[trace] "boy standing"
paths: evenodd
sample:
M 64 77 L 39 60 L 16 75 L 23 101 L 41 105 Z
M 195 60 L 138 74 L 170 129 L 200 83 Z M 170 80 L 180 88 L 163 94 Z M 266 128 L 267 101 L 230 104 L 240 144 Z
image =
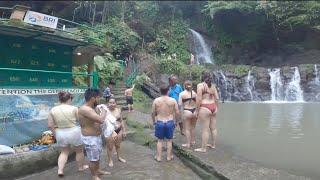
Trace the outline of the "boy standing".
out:
M 133 91 L 135 86 L 134 84 L 132 88 L 131 89 L 128 85 L 127 88 L 125 91 L 126 101 L 128 108 L 128 110 L 130 113 L 133 108 Z

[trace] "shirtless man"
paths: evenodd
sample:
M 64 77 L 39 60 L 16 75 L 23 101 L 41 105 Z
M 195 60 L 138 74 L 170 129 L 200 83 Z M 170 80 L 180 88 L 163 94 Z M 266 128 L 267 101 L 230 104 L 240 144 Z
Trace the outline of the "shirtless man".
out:
M 125 91 L 126 101 L 128 106 L 128 110 L 130 113 L 133 107 L 133 99 L 132 95 L 133 97 L 133 91 L 135 86 L 134 84 L 132 88 L 128 87 L 127 88 Z
M 172 150 L 172 141 L 175 125 L 176 124 L 175 119 L 179 118 L 180 115 L 178 107 L 176 100 L 168 96 L 168 90 L 169 90 L 168 86 L 164 85 L 163 84 L 160 88 L 160 90 L 161 96 L 155 99 L 152 105 L 152 119 L 155 126 L 155 135 L 158 139 L 157 146 L 157 152 L 155 158 L 159 163 L 161 160 L 162 144 L 164 141 L 164 139 L 167 139 L 167 161 L 169 161 L 173 159 Z
M 90 162 L 89 165 L 93 180 L 100 180 L 99 175 L 106 175 L 111 173 L 103 171 L 99 168 L 99 164 L 100 156 L 102 152 L 102 145 L 101 130 L 100 126 L 104 121 L 106 116 L 106 112 L 104 109 L 100 109 L 102 115 L 99 115 L 95 112 L 94 107 L 97 106 L 97 103 L 100 97 L 99 89 L 90 88 L 86 90 L 84 95 L 86 103 L 80 107 L 78 113 L 81 129 L 81 138 L 84 144 L 87 156 Z
M 215 147 L 216 138 L 217 134 L 216 123 L 216 114 L 218 109 L 218 105 L 219 97 L 215 84 L 212 84 L 212 78 L 210 73 L 206 71 L 202 73 L 202 80 L 203 82 L 198 84 L 197 87 L 197 97 L 196 102 L 197 106 L 196 113 L 198 117 L 198 119 L 202 127 L 202 137 L 201 135 L 202 140 L 201 147 L 196 149 L 195 150 L 195 151 L 200 152 L 205 152 L 207 151 L 207 147 L 214 149 Z M 209 138 L 210 133 L 212 136 L 212 144 L 208 144 L 207 145 Z

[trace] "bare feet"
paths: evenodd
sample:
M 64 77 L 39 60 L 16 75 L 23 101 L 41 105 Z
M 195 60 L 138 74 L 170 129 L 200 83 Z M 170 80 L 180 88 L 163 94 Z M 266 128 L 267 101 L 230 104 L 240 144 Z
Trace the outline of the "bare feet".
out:
M 193 146 L 197 143 L 194 141 L 192 142 L 191 143 L 192 147 Z
M 63 171 L 58 170 L 58 176 L 60 177 L 64 177 L 64 175 Z
M 205 153 L 206 151 L 206 149 L 204 148 L 198 148 L 193 150 L 196 152 L 201 152 Z
M 182 147 L 189 148 L 190 148 L 190 144 L 182 144 Z
M 92 179 L 93 180 L 102 180 L 97 176 L 93 176 Z
M 98 169 L 98 175 L 110 175 L 111 173 L 107 171 L 104 171 L 100 169 L 99 171 Z
M 118 160 L 123 163 L 126 163 L 126 160 L 120 157 L 119 156 Z
M 113 161 L 111 161 L 108 163 L 109 167 L 113 167 Z
M 83 165 L 82 167 L 77 170 L 81 172 L 89 168 L 89 166 L 87 165 Z
M 174 159 L 173 155 L 170 156 L 172 157 L 167 157 L 167 161 L 170 161 Z
M 154 158 L 157 162 L 161 162 L 161 158 L 156 156 L 154 156 Z
M 207 144 L 207 147 L 214 149 L 215 149 L 215 146 L 211 144 Z

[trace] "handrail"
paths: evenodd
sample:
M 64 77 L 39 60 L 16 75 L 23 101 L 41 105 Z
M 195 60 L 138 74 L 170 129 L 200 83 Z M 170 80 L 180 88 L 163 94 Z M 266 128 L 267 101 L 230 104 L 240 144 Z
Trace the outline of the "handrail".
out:
M 133 82 L 135 79 L 138 73 L 135 61 L 133 58 L 130 62 L 131 64 L 132 71 L 131 73 L 125 81 L 126 86 L 132 86 Z
M 92 86 L 97 89 L 99 81 L 99 76 L 97 72 L 95 70 L 92 74 L 86 73 L 75 73 L 71 72 L 55 71 L 40 70 L 28 69 L 11 68 L 0 68 L 0 72 L 2 70 L 12 71 L 16 71 L 31 72 L 49 73 L 62 74 L 69 74 L 73 76 L 92 76 Z
M 27 69 L 11 68 L 0 68 L 0 70 L 6 70 L 19 71 L 34 72 L 52 73 L 61 74 L 65 74 L 80 75 L 93 76 L 93 74 L 83 73 L 74 73 L 70 72 L 56 71 L 39 70 L 31 69 Z

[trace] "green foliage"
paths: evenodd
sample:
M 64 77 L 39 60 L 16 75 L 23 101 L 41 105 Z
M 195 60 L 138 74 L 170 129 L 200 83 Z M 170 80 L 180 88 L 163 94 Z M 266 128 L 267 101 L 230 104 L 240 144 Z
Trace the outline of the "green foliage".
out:
M 139 89 L 140 89 L 142 85 L 146 82 L 150 81 L 150 79 L 144 72 L 143 74 L 136 76 L 135 80 L 134 80 L 133 84 L 135 84 L 135 87 Z
M 187 23 L 185 21 L 181 20 L 175 20 L 168 24 L 164 24 L 161 28 L 160 26 L 157 36 L 154 50 L 158 53 L 163 53 L 173 55 L 171 54 L 176 54 L 178 60 L 183 62 L 185 63 L 189 62 L 190 54 L 188 51 L 187 42 L 187 32 L 189 27 Z
M 138 46 L 140 38 L 140 36 L 134 31 L 125 23 L 119 20 L 121 19 L 118 18 L 112 18 L 106 23 L 108 24 L 103 25 L 101 24 L 96 26 L 97 29 L 101 31 L 105 31 L 110 42 L 109 44 L 114 53 L 119 55 L 127 53 L 132 51 Z
M 152 100 L 153 99 L 151 99 L 143 92 L 139 89 L 134 89 L 133 93 L 134 101 L 134 108 L 138 110 L 139 111 L 146 113 L 150 113 L 151 112 Z
M 251 68 L 250 66 L 244 65 L 221 65 L 220 68 L 225 71 L 228 71 L 238 76 L 239 77 L 247 75 Z
M 320 24 L 320 2 L 314 1 L 209 1 L 207 5 L 205 5 L 202 12 L 211 17 L 211 21 L 205 24 L 209 33 L 217 39 L 219 44 L 217 49 L 218 53 L 214 53 L 215 58 L 221 63 L 227 61 L 231 49 L 235 47 L 238 48 L 247 49 L 250 51 L 265 51 L 266 49 L 275 50 L 280 48 L 286 44 L 299 41 L 299 39 L 303 39 L 304 33 L 309 29 L 318 27 Z
M 87 76 L 78 75 L 74 75 L 73 78 L 73 86 L 78 87 L 87 87 Z M 72 67 L 72 73 L 87 73 L 87 68 L 88 66 L 86 65 L 82 65 L 84 66 L 76 66 Z
M 117 80 L 122 80 L 123 76 L 123 70 L 118 62 L 116 62 L 114 58 L 111 54 L 107 53 L 105 55 L 101 56 L 95 56 L 94 59 L 95 64 L 95 68 L 98 73 L 99 78 L 106 84 L 107 84 L 110 79 Z M 87 76 L 84 76 L 78 75 L 73 77 L 73 82 L 74 86 L 81 87 L 87 87 Z M 88 68 L 87 64 L 82 66 L 74 67 L 72 69 L 73 73 L 87 73 L 87 68 Z
M 160 68 L 160 70 L 162 73 L 173 74 L 179 74 L 186 70 L 185 63 L 184 65 L 181 61 L 173 60 L 175 59 L 162 58 L 157 62 Z
M 115 60 L 111 54 L 106 54 L 103 56 L 95 56 L 94 60 L 95 62 L 95 67 L 98 73 L 99 77 L 103 80 L 106 85 L 111 78 L 114 80 L 121 80 L 123 77 L 123 69 L 122 69 L 120 64 L 117 62 Z
M 193 82 L 193 84 L 197 84 L 201 82 L 201 75 L 203 71 L 204 71 L 208 69 L 204 66 L 198 65 L 191 65 L 193 66 L 188 65 L 186 66 L 185 64 L 184 70 L 180 75 L 181 79 L 186 80 L 192 80 Z
M 256 1 L 209 1 L 208 3 L 202 11 L 208 14 L 213 18 L 214 18 L 216 14 L 222 11 L 232 10 L 236 10 L 242 13 L 248 13 L 248 14 L 254 11 L 255 11 L 256 7 L 258 4 L 258 2 Z

